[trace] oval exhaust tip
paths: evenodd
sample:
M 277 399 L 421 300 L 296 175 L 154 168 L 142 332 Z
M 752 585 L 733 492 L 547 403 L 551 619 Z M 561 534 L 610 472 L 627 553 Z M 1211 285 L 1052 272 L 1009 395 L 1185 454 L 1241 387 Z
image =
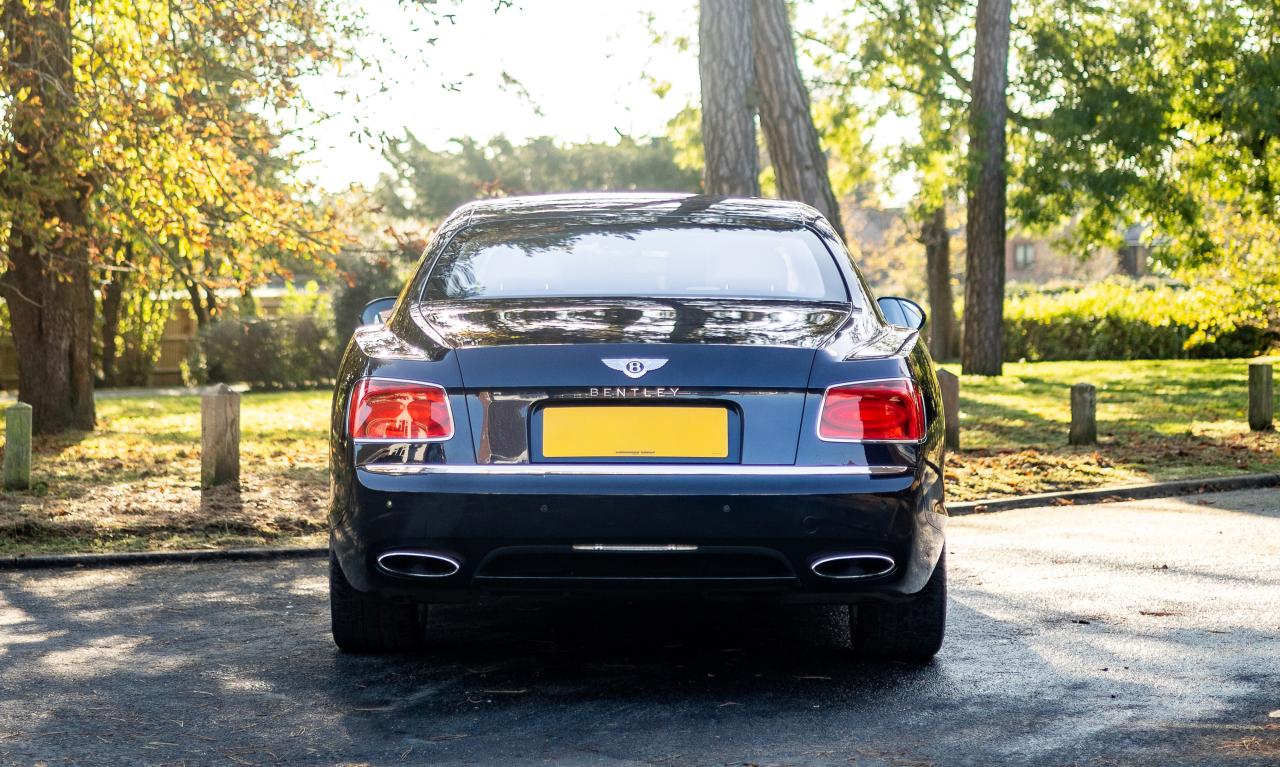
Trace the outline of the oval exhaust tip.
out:
M 856 553 L 826 556 L 815 560 L 811 565 L 811 570 L 818 576 L 836 579 L 860 579 L 877 577 L 887 575 L 895 569 L 896 563 L 893 557 L 885 554 L 869 553 Z
M 392 575 L 420 578 L 436 578 L 452 576 L 460 571 L 460 562 L 452 557 L 438 553 L 410 550 L 395 550 L 381 553 L 376 560 L 379 568 Z

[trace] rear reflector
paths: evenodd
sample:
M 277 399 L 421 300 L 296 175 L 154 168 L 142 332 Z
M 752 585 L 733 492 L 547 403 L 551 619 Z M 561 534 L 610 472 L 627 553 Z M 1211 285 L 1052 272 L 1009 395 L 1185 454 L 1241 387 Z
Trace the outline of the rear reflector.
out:
M 356 384 L 352 392 L 349 410 L 349 434 L 356 439 L 439 440 L 449 439 L 453 433 L 453 425 L 446 390 L 438 385 L 376 379 L 363 379 Z
M 825 394 L 819 418 L 819 437 L 825 440 L 836 441 L 920 441 L 924 435 L 924 415 L 921 397 L 913 382 L 907 378 L 881 381 L 841 384 L 830 387 Z

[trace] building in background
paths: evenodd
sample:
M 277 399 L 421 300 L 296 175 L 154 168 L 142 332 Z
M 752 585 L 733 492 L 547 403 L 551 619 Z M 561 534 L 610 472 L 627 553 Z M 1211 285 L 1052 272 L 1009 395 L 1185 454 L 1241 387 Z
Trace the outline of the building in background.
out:
M 1011 229 L 1006 242 L 1006 278 L 1009 287 L 1067 287 L 1086 284 L 1112 276 L 1125 275 L 1138 279 L 1149 274 L 1151 247 L 1144 242 L 1145 225 L 1137 224 L 1126 228 L 1121 249 L 1098 249 L 1083 259 L 1059 243 L 1060 236 L 1047 236 L 1017 229 Z M 922 302 L 926 297 L 924 245 L 918 240 L 919 232 L 909 227 L 905 209 L 862 206 L 847 202 L 842 210 L 849 246 L 871 286 L 881 295 L 902 295 Z M 963 283 L 965 253 L 963 212 L 951 213 L 951 265 L 958 286 Z

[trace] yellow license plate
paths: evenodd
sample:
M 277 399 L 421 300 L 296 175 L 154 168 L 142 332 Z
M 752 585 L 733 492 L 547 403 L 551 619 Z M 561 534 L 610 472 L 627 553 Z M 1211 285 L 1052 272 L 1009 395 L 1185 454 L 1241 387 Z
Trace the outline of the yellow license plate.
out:
M 638 457 L 643 458 L 724 458 L 728 456 L 728 411 L 722 407 L 609 406 L 555 406 L 544 408 L 542 416 L 543 456 L 550 458 Z

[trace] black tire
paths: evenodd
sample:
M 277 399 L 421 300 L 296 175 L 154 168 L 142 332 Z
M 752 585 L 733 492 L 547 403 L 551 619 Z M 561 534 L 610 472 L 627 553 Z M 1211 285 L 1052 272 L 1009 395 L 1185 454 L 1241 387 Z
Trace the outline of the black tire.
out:
M 426 643 L 425 635 L 427 606 L 407 600 L 399 600 L 357 590 L 348 582 L 332 552 L 330 556 L 329 581 L 332 638 L 340 650 L 351 653 L 370 654 L 408 652 L 422 649 Z
M 944 551 L 925 587 L 909 601 L 896 603 L 880 602 L 859 604 L 851 608 L 851 638 L 854 650 L 865 656 L 879 659 L 927 662 L 939 651 L 943 642 L 947 612 L 946 564 Z

